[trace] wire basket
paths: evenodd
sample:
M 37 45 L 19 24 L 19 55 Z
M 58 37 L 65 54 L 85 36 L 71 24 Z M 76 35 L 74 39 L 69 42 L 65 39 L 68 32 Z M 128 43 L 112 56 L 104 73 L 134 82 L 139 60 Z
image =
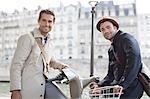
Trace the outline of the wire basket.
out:
M 122 95 L 122 89 L 124 89 L 120 86 L 116 85 L 114 86 L 108 86 L 102 87 L 100 88 L 100 92 L 98 93 L 93 93 L 95 94 L 90 93 L 90 97 L 93 99 L 120 99 L 121 93 Z M 118 91 L 115 90 L 116 88 L 117 90 Z

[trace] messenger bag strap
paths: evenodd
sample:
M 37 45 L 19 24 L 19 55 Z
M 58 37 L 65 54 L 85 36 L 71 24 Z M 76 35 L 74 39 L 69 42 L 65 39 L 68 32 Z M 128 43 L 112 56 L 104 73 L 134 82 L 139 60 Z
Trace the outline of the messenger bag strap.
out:
M 123 66 L 124 65 L 119 59 L 116 54 L 114 50 L 114 46 L 112 45 L 111 45 L 112 49 L 112 51 L 116 60 L 119 65 Z M 121 76 L 120 82 L 124 80 L 125 79 L 126 71 L 126 67 L 127 69 L 126 65 L 124 71 L 122 78 Z
M 47 75 L 47 74 L 49 71 L 48 72 L 49 68 L 49 63 L 46 62 L 46 59 L 45 54 L 46 54 L 44 50 L 42 45 L 37 42 L 35 38 L 34 38 L 32 33 L 29 33 L 29 35 L 32 39 L 33 40 L 34 40 L 36 44 L 37 44 L 40 49 L 41 53 L 40 55 L 42 59 L 44 67 L 43 71 L 44 77 L 45 75 L 47 79 L 48 78 Z

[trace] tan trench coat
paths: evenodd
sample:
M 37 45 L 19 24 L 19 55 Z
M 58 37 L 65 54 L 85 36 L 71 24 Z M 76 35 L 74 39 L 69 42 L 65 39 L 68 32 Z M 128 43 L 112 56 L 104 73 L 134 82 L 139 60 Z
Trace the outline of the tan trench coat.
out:
M 29 35 L 30 34 L 26 34 L 22 36 L 21 36 L 18 41 L 17 48 L 14 55 L 11 66 L 10 73 L 10 91 L 15 90 L 21 90 L 22 98 L 23 99 L 44 99 L 45 83 L 45 79 L 43 75 L 43 65 L 42 60 L 40 56 L 41 51 L 40 50 L 36 43 L 34 42 L 33 41 Z M 50 38 L 48 38 L 48 42 L 45 44 L 44 48 L 46 52 L 46 57 L 49 61 L 49 62 L 50 67 L 57 69 L 62 69 L 66 67 L 66 65 L 59 62 L 54 59 L 52 53 L 53 53 L 52 49 L 52 45 L 50 41 Z M 34 37 L 39 37 L 43 38 L 43 37 L 37 28 L 32 32 L 34 33 Z

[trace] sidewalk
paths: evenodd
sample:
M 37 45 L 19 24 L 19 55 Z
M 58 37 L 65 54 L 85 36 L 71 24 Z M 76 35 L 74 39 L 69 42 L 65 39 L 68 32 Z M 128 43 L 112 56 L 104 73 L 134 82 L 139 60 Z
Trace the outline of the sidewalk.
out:
M 11 98 L 10 94 L 4 94 L 0 93 L 0 99 L 11 99 Z
M 0 97 L 0 99 L 10 99 L 10 97 Z
M 0 81 L 9 81 L 10 79 L 9 72 L 9 68 L 0 67 Z

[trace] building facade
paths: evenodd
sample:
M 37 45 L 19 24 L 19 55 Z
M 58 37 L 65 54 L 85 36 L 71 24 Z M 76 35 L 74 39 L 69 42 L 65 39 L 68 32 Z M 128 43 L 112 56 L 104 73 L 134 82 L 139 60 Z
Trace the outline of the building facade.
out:
M 55 26 L 51 34 L 53 41 L 55 49 L 55 54 L 57 59 L 90 59 L 91 43 L 91 8 L 87 7 L 83 7 L 79 2 L 77 5 L 73 5 L 63 6 L 61 3 L 60 7 L 52 8 L 51 9 L 55 11 L 56 17 L 56 21 Z M 1 62 L 6 62 L 6 60 L 10 62 L 14 53 L 16 46 L 17 41 L 19 36 L 23 34 L 28 33 L 35 27 L 37 27 L 37 20 L 39 12 L 42 9 L 39 7 L 35 10 L 30 11 L 25 8 L 24 8 L 22 12 L 14 11 L 14 13 L 10 14 L 5 13 L 1 11 L 0 18 L 0 58 Z M 137 20 L 136 8 L 135 3 L 126 5 L 114 5 L 112 1 L 102 1 L 96 6 L 95 13 L 95 18 L 94 24 L 95 22 L 94 28 L 99 19 L 104 16 L 110 16 L 115 18 L 119 21 L 120 27 L 121 30 L 126 31 L 133 34 L 138 39 Z M 94 57 L 95 59 L 100 58 L 107 58 L 107 50 L 109 47 L 109 42 L 103 38 L 103 36 L 95 28 L 94 31 Z
M 138 28 L 139 34 L 138 32 L 138 37 L 140 44 L 141 49 L 142 57 L 147 58 L 149 58 L 150 56 L 150 49 L 149 51 L 150 47 L 150 39 L 149 41 L 150 37 L 150 14 L 146 14 L 142 15 L 139 15 L 138 18 L 139 22 L 138 20 Z
M 98 22 L 100 18 L 107 16 L 113 17 L 114 18 L 118 21 L 120 25 L 120 29 L 126 32 L 131 33 L 136 39 L 138 35 L 137 26 L 137 20 L 136 7 L 135 3 L 122 5 L 113 5 L 115 4 L 111 1 L 103 1 L 99 3 L 98 3 L 95 9 L 95 23 L 94 28 L 95 26 L 96 27 L 96 23 Z M 80 55 L 77 57 L 83 59 L 86 58 L 90 58 L 90 51 L 91 33 L 91 9 L 89 8 L 81 8 L 80 15 L 78 22 L 78 29 L 79 43 L 78 43 L 80 47 L 78 55 Z M 107 54 L 106 54 L 110 44 L 109 44 L 110 42 L 104 39 L 101 33 L 99 33 L 99 31 L 95 30 L 97 29 L 95 27 L 94 33 L 94 57 L 95 59 L 100 58 L 106 58 L 108 57 Z

